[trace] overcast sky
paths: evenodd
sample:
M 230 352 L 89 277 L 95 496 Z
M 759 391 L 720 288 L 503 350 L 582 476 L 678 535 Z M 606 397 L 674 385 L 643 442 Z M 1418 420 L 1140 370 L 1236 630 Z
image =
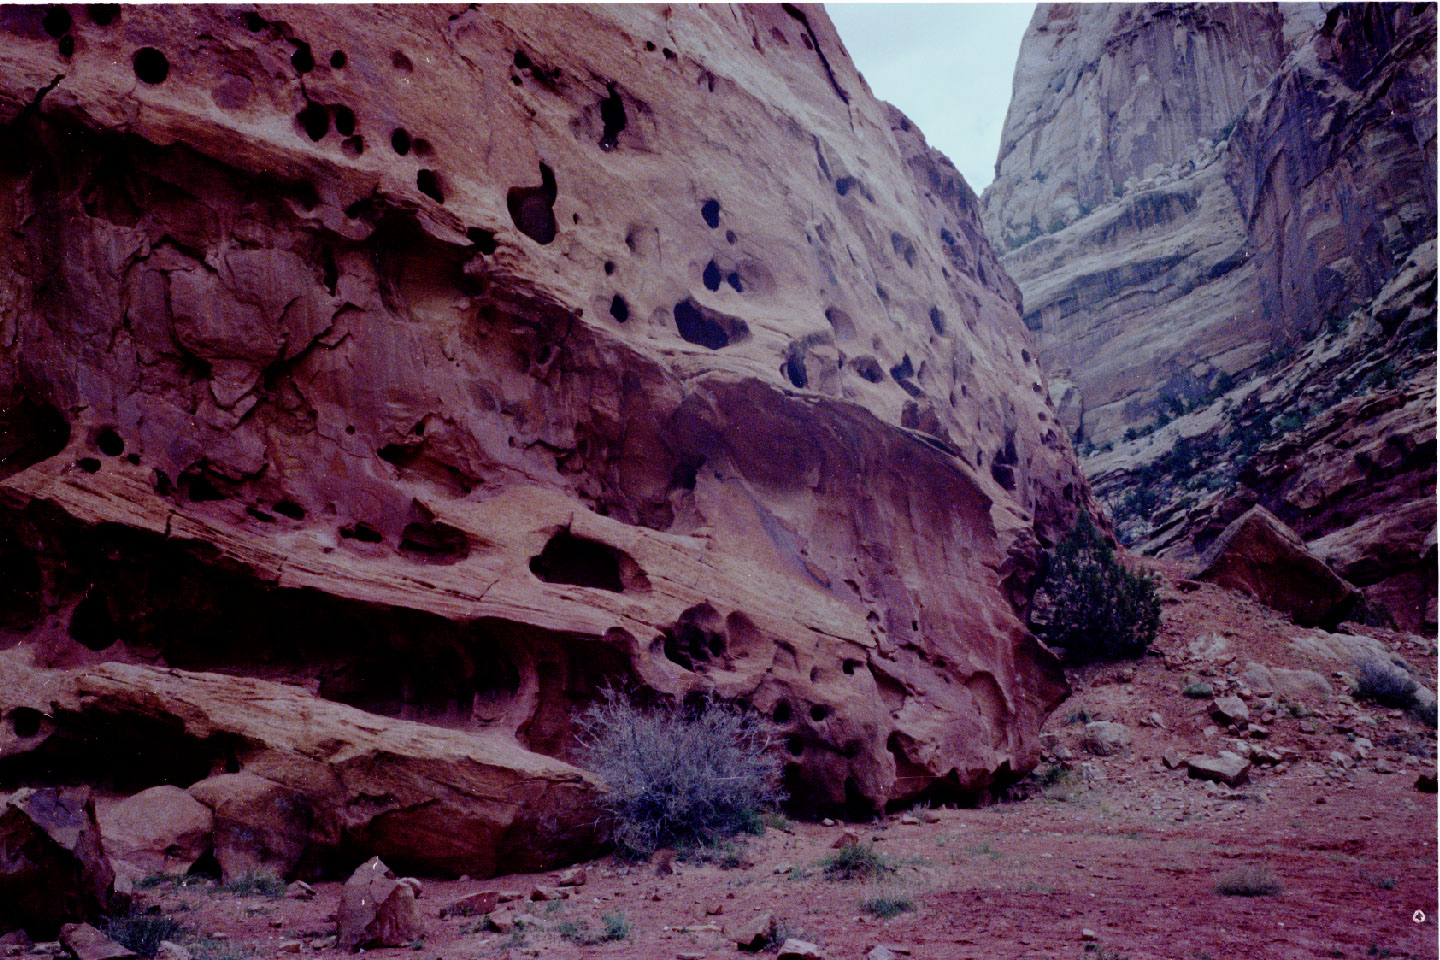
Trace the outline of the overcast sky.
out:
M 965 3 L 825 3 L 825 8 L 851 56 L 876 96 L 894 104 L 920 126 L 930 144 L 948 156 L 978 194 L 992 181 L 1020 40 L 1035 8 L 1033 3 Z

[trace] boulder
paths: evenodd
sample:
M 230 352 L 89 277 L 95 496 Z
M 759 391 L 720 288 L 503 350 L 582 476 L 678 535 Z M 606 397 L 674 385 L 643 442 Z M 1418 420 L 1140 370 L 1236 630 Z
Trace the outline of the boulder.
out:
M 726 929 L 726 935 L 740 950 L 753 952 L 761 949 L 769 943 L 776 928 L 775 916 L 767 910 L 753 916 L 748 920 Z
M 1239 786 L 1246 781 L 1251 764 L 1248 760 L 1228 751 L 1221 751 L 1218 757 L 1192 757 L 1185 760 L 1189 775 L 1193 779 L 1207 780 L 1224 783 L 1230 786 Z
M 485 915 L 490 913 L 496 909 L 500 903 L 500 894 L 495 891 L 479 891 L 460 898 L 448 904 L 440 910 L 439 916 L 443 919 L 453 916 L 466 916 Z
M 137 955 L 132 951 L 109 937 L 88 923 L 73 923 L 62 926 L 58 941 L 74 956 L 75 960 L 133 960 Z
M 211 777 L 190 787 L 189 794 L 214 815 L 214 853 L 226 884 L 244 877 L 267 875 L 282 880 L 292 879 L 309 844 L 314 814 L 308 802 L 293 791 L 275 782 L 253 774 L 242 772 Z
M 78 72 L 29 12 L 6 19 L 0 51 L 0 120 L 17 163 L 5 183 L 25 205 L 0 205 L 0 276 L 7 277 L 0 354 L 0 530 L 7 531 L 5 566 L 30 578 L 0 619 L 54 663 L 161 662 L 196 674 L 254 675 L 310 687 L 313 713 L 344 703 L 402 746 L 398 761 L 344 737 L 260 766 L 223 716 L 202 750 L 154 752 L 163 782 L 189 782 L 242 765 L 306 798 L 320 832 L 335 829 L 398 868 L 461 873 L 546 868 L 568 834 L 567 858 L 585 856 L 582 812 L 559 814 L 559 794 L 591 791 L 570 765 L 579 711 L 607 682 L 671 704 L 704 687 L 773 715 L 804 747 L 788 764 L 791 801 L 814 811 L 883 810 L 939 791 L 970 798 L 1036 764 L 1035 736 L 1066 688 L 1061 666 L 1018 615 L 1033 588 L 1042 544 L 1055 542 L 1092 501 L 1020 321 L 1018 293 L 983 234 L 973 191 L 912 123 L 870 93 L 821 7 L 606 5 L 341 8 L 287 8 L 271 28 L 224 7 L 127 8 L 119 27 L 87 29 Z M 508 772 L 502 795 L 417 769 L 438 738 Z M 349 67 L 307 72 L 308 107 L 290 58 L 308 59 L 276 33 L 345 53 Z M 316 769 L 347 764 L 396 775 L 317 788 Z M 167 39 L 214 37 L 200 66 Z M 455 124 L 450 103 L 480 104 L 475 124 Z M 136 77 L 138 37 L 156 54 Z M 435 810 L 417 808 L 425 788 L 441 795 Z
M 115 803 L 98 804 L 96 814 L 105 851 L 112 861 L 121 861 L 136 868 L 142 873 L 184 874 L 211 846 L 211 836 L 214 824 L 211 809 L 177 786 L 163 785 L 147 789 Z
M 0 751 L 51 757 L 51 750 L 81 742 L 96 752 L 80 755 L 89 770 L 109 751 L 128 754 L 144 746 L 124 738 L 136 731 L 164 731 L 170 751 L 223 769 L 241 743 L 245 744 L 242 771 L 202 779 L 190 793 L 214 811 L 216 850 L 230 877 L 257 871 L 289 876 L 297 867 L 323 871 L 357 852 L 383 856 L 413 872 L 479 876 L 550 869 L 601 850 L 596 780 L 575 766 L 531 752 L 504 733 L 481 735 L 382 716 L 323 699 L 299 687 L 242 677 L 115 663 L 65 670 L 42 670 L 16 649 L 0 652 L 0 715 L 41 704 L 55 716 L 50 730 L 17 744 L 6 744 L 0 727 Z
M 788 938 L 780 945 L 777 955 L 777 960 L 824 960 L 825 954 L 818 945 L 807 941 L 795 938 Z
M 1318 704 L 1328 701 L 1333 695 L 1333 691 L 1325 676 L 1313 670 L 1274 667 L 1249 661 L 1239 677 L 1261 696 L 1276 695 L 1296 703 Z
M 417 905 L 414 885 L 399 878 L 376 856 L 360 866 L 345 883 L 336 915 L 336 945 L 338 949 L 347 951 L 370 947 L 392 947 L 407 946 L 424 935 L 424 924 Z
M 1335 625 L 1349 613 L 1360 596 L 1359 591 L 1332 571 L 1298 536 L 1266 509 L 1257 505 L 1231 523 L 1199 559 L 1195 578 L 1244 592 L 1305 626 Z
M 1233 725 L 1247 722 L 1250 716 L 1248 706 L 1241 698 L 1232 696 L 1214 698 L 1210 707 L 1210 716 L 1222 725 Z
M 1085 732 L 1082 739 L 1082 744 L 1086 750 L 1097 756 L 1112 756 L 1124 750 L 1131 743 L 1131 733 L 1124 724 L 1113 721 L 1091 721 L 1085 724 Z
M 104 854 L 90 789 L 81 787 L 52 788 L 24 788 L 0 800 L 0 898 L 0 931 L 21 928 L 37 939 L 55 938 L 63 923 L 97 916 L 120 905 L 114 892 L 114 874 Z

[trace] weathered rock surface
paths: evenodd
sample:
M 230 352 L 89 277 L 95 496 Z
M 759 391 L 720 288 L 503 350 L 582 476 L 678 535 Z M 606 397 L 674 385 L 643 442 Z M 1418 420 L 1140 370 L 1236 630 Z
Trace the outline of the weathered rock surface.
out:
M 1086 723 L 1082 743 L 1086 750 L 1098 756 L 1112 756 L 1119 753 L 1129 745 L 1132 739 L 1130 731 L 1124 724 L 1112 721 L 1091 721 Z
M 93 917 L 120 905 L 114 893 L 114 875 L 103 853 L 90 790 L 84 787 L 23 789 L 0 800 L 0 897 L 0 931 L 21 927 L 31 936 L 43 940 L 55 937 L 63 923 Z M 5 673 L 7 687 L 12 675 Z
M 1221 751 L 1217 757 L 1198 756 L 1189 758 L 1185 761 L 1189 776 L 1193 779 L 1201 779 L 1224 783 L 1231 786 L 1237 786 L 1246 782 L 1251 764 L 1248 760 L 1228 751 Z
M 1088 476 L 1116 513 L 1117 529 L 1136 548 L 1182 558 L 1193 556 L 1249 505 L 1264 503 L 1364 590 L 1374 609 L 1409 630 L 1435 630 L 1434 424 L 1435 48 L 1435 10 L 1422 5 L 1308 4 L 1144 5 L 1039 7 L 1023 45 L 994 185 L 985 192 L 985 220 L 1024 296 L 1025 313 L 1063 422 L 1081 444 Z M 1216 506 L 1231 492 L 1240 500 L 1219 521 Z M 1416 337 L 1398 332 L 1417 311 Z
M 105 853 L 113 863 L 119 861 L 135 868 L 142 875 L 153 873 L 184 874 L 210 849 L 214 822 L 210 809 L 178 786 L 163 785 L 150 788 L 116 802 L 97 805 L 96 815 Z
M 11 148 L 0 179 L 0 400 L 7 436 L 0 495 L 1 637 L 34 646 L 47 666 L 133 660 L 289 680 L 323 699 L 267 692 L 339 725 L 341 753 L 318 764 L 293 758 L 278 729 L 259 738 L 287 761 L 239 769 L 293 786 L 345 761 L 345 743 L 402 741 L 405 760 L 468 750 L 497 779 L 544 770 L 534 789 L 588 790 L 562 763 L 574 745 L 570 719 L 608 682 L 674 701 L 699 691 L 753 704 L 785 728 L 788 794 L 804 808 L 865 813 L 914 794 L 974 792 L 1034 765 L 1037 726 L 1065 690 L 1058 664 L 1021 623 L 1038 548 L 1064 530 L 1089 497 L 1018 319 L 1015 292 L 982 234 L 976 197 L 909 122 L 871 97 L 819 7 L 502 7 L 313 8 L 122 8 L 117 18 L 75 16 L 66 54 L 33 7 L 0 12 L 0 114 Z M 78 675 L 131 705 L 145 688 L 223 690 L 227 680 L 108 667 Z M 435 816 L 360 815 L 371 850 L 411 832 L 426 851 L 452 839 Z M 456 831 L 468 866 L 491 819 Z M 236 728 L 202 708 L 182 724 Z M 324 700 L 367 710 L 362 723 Z M 412 790 L 375 781 L 378 797 Z
M 1261 506 L 1253 507 L 1233 522 L 1200 559 L 1194 578 L 1246 593 L 1306 626 L 1323 625 L 1332 626 L 1351 611 L 1360 593 L 1330 569 L 1294 532 Z
M 255 679 L 115 663 L 65 670 L 36 669 L 19 649 L 1 653 L 0 715 L 13 716 L 16 710 L 44 710 L 47 733 L 23 739 L 0 727 L 0 777 L 107 778 L 120 763 L 134 776 L 189 783 L 213 769 L 240 766 L 244 773 L 209 777 L 191 788 L 192 795 L 214 811 L 216 854 L 228 880 L 249 874 L 332 873 L 353 864 L 357 855 L 379 855 L 409 871 L 472 876 L 543 869 L 599 850 L 594 779 L 570 765 L 524 749 L 503 733 L 465 732 L 374 715 L 317 697 L 296 687 Z
M 424 924 L 418 908 L 413 881 L 398 877 L 377 857 L 361 865 L 345 883 L 336 917 L 337 924 L 336 945 L 340 950 L 355 950 L 366 947 L 392 947 L 407 946 L 424 935 Z
M 115 941 L 88 923 L 65 924 L 61 931 L 58 941 L 78 960 L 132 960 L 137 956 L 134 952 Z

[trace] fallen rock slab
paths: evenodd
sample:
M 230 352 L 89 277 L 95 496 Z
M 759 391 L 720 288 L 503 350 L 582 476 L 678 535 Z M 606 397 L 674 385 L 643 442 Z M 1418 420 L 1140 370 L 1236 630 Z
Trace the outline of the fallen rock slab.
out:
M 115 876 L 104 854 L 90 789 L 84 787 L 23 789 L 0 800 L 0 910 L 0 930 L 22 928 L 35 939 L 55 938 L 64 923 L 102 914 L 119 905 L 114 890 Z
M 105 851 L 112 860 L 122 861 L 147 873 L 161 873 L 174 876 L 186 873 L 211 846 L 214 820 L 210 809 L 182 789 L 171 784 L 148 788 L 116 803 L 97 805 L 97 819 Z
M 1231 786 L 1238 786 L 1246 781 L 1251 764 L 1248 760 L 1228 752 L 1223 752 L 1217 757 L 1191 757 L 1185 761 L 1189 775 L 1193 779 L 1200 779 L 1224 783 Z
M 785 940 L 781 945 L 777 955 L 777 960 L 825 960 L 825 955 L 819 946 L 810 942 L 793 938 Z
M 244 772 L 211 777 L 190 787 L 189 794 L 213 814 L 213 849 L 225 884 L 246 877 L 267 875 L 280 879 L 291 879 L 310 842 L 314 814 L 308 802 L 292 790 L 263 777 Z
M 755 915 L 732 929 L 726 929 L 726 935 L 741 950 L 754 952 L 761 949 L 771 940 L 775 927 L 775 919 L 772 913 L 767 911 Z
M 132 951 L 109 937 L 88 923 L 65 924 L 62 928 L 59 939 L 60 943 L 73 954 L 76 960 L 133 960 L 137 955 Z
M 424 935 L 424 926 L 416 900 L 414 886 L 398 877 L 377 856 L 359 867 L 345 883 L 336 917 L 336 947 L 342 950 L 355 950 L 368 947 L 390 947 L 407 946 Z
M 1296 621 L 1301 626 L 1332 626 L 1339 622 L 1360 598 L 1360 591 L 1333 572 L 1292 530 L 1262 506 L 1254 506 L 1230 524 L 1199 559 L 1196 579 L 1244 592 Z

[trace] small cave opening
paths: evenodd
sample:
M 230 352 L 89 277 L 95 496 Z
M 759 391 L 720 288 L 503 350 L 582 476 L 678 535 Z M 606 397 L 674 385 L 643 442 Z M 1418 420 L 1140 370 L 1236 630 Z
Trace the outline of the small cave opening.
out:
M 354 133 L 356 122 L 356 115 L 350 107 L 343 105 L 334 107 L 334 123 L 336 131 L 343 136 L 348 137 Z
M 854 675 L 856 671 L 861 665 L 860 661 L 853 659 L 845 659 L 842 664 L 842 672 L 846 675 Z
M 556 236 L 557 226 L 553 208 L 557 195 L 557 183 L 552 169 L 544 162 L 540 163 L 541 185 L 537 187 L 512 187 L 507 192 L 507 208 L 516 227 L 529 238 L 543 245 L 551 243 Z
M 907 353 L 903 357 L 901 362 L 891 367 L 889 371 L 892 378 L 898 382 L 910 378 L 914 373 L 914 368 L 912 362 Z
M 788 701 L 782 699 L 776 705 L 772 713 L 772 719 L 775 724 L 784 724 L 789 723 L 793 716 L 792 709 Z
M 346 66 L 348 58 L 345 52 L 340 50 L 336 50 L 331 55 L 329 61 L 332 69 L 342 69 Z
M 338 284 L 339 273 L 338 266 L 332 249 L 327 246 L 321 249 L 320 258 L 322 273 L 322 283 L 332 297 L 336 295 Z
M 704 201 L 700 209 L 702 217 L 707 226 L 712 229 L 718 228 L 720 220 L 721 204 L 715 199 L 711 198 Z
M 91 588 L 77 604 L 69 620 L 68 633 L 72 638 L 86 648 L 97 652 L 105 650 L 114 645 L 120 636 L 112 614 L 108 598 L 103 591 Z
M 312 71 L 315 65 L 313 54 L 309 45 L 302 41 L 292 41 L 297 47 L 291 57 L 292 66 L 298 73 L 303 75 Z
M 101 467 L 101 463 L 98 459 L 91 457 L 82 457 L 76 461 L 77 466 L 83 471 L 88 474 L 93 474 L 98 473 Z
M 929 319 L 931 324 L 937 335 L 944 335 L 946 331 L 946 317 L 943 311 L 937 306 L 931 305 L 929 312 Z
M 309 101 L 295 116 L 306 135 L 314 142 L 319 142 L 328 134 L 330 127 L 330 119 L 328 111 L 322 106 Z
M 630 559 L 617 549 L 597 541 L 575 535 L 568 529 L 562 529 L 552 536 L 539 554 L 529 561 L 530 571 L 543 582 L 585 587 L 620 593 L 625 591 L 625 583 L 622 573 L 622 560 Z
M 42 28 L 51 38 L 61 38 L 71 31 L 72 19 L 70 13 L 61 5 L 47 7 L 42 17 Z
M 846 196 L 851 189 L 858 182 L 852 177 L 846 176 L 836 179 L 835 184 L 835 189 L 838 195 L 842 196 Z
M 702 273 L 702 281 L 706 289 L 712 292 L 718 291 L 721 283 L 721 273 L 718 266 L 713 259 L 707 263 Z
M 875 358 L 867 355 L 856 357 L 851 361 L 851 367 L 862 379 L 875 384 L 881 383 L 885 377 L 880 364 Z
M 630 313 L 628 305 L 623 297 L 617 293 L 612 298 L 609 309 L 610 314 L 617 322 L 624 323 L 628 321 Z
M 782 368 L 784 375 L 795 388 L 804 389 L 808 384 L 808 377 L 805 366 L 803 351 L 797 345 L 792 343 Z
M 410 135 L 404 128 L 397 128 L 392 132 L 390 140 L 392 148 L 397 155 L 404 156 L 408 154 L 411 148 L 412 142 Z
M 15 736 L 25 739 L 32 737 L 39 733 L 45 716 L 40 710 L 30 707 L 22 706 L 12 709 L 7 715 L 7 720 Z
M 90 20 L 98 26 L 106 27 L 113 23 L 120 15 L 120 4 L 86 4 L 85 11 Z
M 743 320 L 725 315 L 701 306 L 690 297 L 675 304 L 673 313 L 679 335 L 687 342 L 714 350 L 718 350 L 748 337 L 748 326 Z
M 352 539 L 364 544 L 377 544 L 383 542 L 383 537 L 381 533 L 365 522 L 360 521 L 340 529 L 340 536 L 344 539 Z
M 830 707 L 825 705 L 818 704 L 811 706 L 810 713 L 811 719 L 816 722 L 824 721 L 832 712 Z
M 100 452 L 107 456 L 114 457 L 120 456 L 124 451 L 125 445 L 123 440 L 113 428 L 106 428 L 97 435 L 95 443 Z
M 786 748 L 789 754 L 797 757 L 803 755 L 805 746 L 802 738 L 798 735 L 791 735 L 785 739 Z M 793 792 L 787 789 L 787 793 L 793 796 Z
M 743 287 L 740 275 L 737 271 L 731 271 L 726 276 L 726 282 L 736 293 L 743 293 Z
M 144 83 L 150 85 L 158 85 L 164 82 L 168 75 L 170 67 L 167 59 L 164 53 L 154 47 L 142 47 L 133 54 L 132 64 L 136 77 Z
M 417 172 L 417 187 L 419 191 L 437 202 L 443 204 L 444 198 L 439 177 L 435 171 L 427 168 L 423 168 Z
M 68 58 L 72 56 L 75 50 L 75 39 L 73 35 L 67 34 L 61 37 L 57 45 L 58 54 L 63 58 Z
M 400 51 L 393 51 L 391 58 L 391 64 L 394 69 L 403 74 L 410 74 L 413 70 L 413 63 L 409 57 L 404 53 Z
M 278 500 L 273 505 L 273 510 L 280 515 L 293 520 L 303 520 L 307 514 L 304 508 L 292 501 L 288 500 Z
M 686 609 L 672 626 L 665 628 L 661 635 L 664 653 L 667 659 L 687 670 L 694 671 L 714 659 L 723 656 L 726 646 L 722 622 L 716 610 L 709 603 L 701 603 Z
M 448 565 L 460 562 L 468 557 L 470 550 L 470 539 L 463 531 L 438 521 L 412 522 L 403 529 L 398 549 L 401 555 L 417 563 L 436 565 Z
M 488 256 L 493 255 L 497 247 L 494 231 L 478 227 L 471 227 L 466 229 L 466 236 L 470 243 L 474 245 L 481 254 Z
M 27 398 L 12 406 L 0 409 L 0 480 L 61 453 L 69 443 L 71 434 L 70 424 L 57 408 L 48 403 L 34 401 Z
M 608 260 L 604 262 L 603 267 L 604 273 L 608 276 L 613 274 L 615 270 L 615 265 L 613 261 Z
M 185 493 L 189 501 L 195 503 L 219 501 L 226 499 L 226 495 L 217 488 L 211 478 L 205 472 L 196 470 L 182 473 L 178 480 L 178 485 Z
M 603 130 L 599 145 L 602 150 L 609 151 L 614 150 L 618 145 L 618 137 L 627 125 L 627 118 L 623 100 L 616 90 L 613 82 L 607 86 L 607 96 L 600 101 L 599 109 L 603 125 Z

